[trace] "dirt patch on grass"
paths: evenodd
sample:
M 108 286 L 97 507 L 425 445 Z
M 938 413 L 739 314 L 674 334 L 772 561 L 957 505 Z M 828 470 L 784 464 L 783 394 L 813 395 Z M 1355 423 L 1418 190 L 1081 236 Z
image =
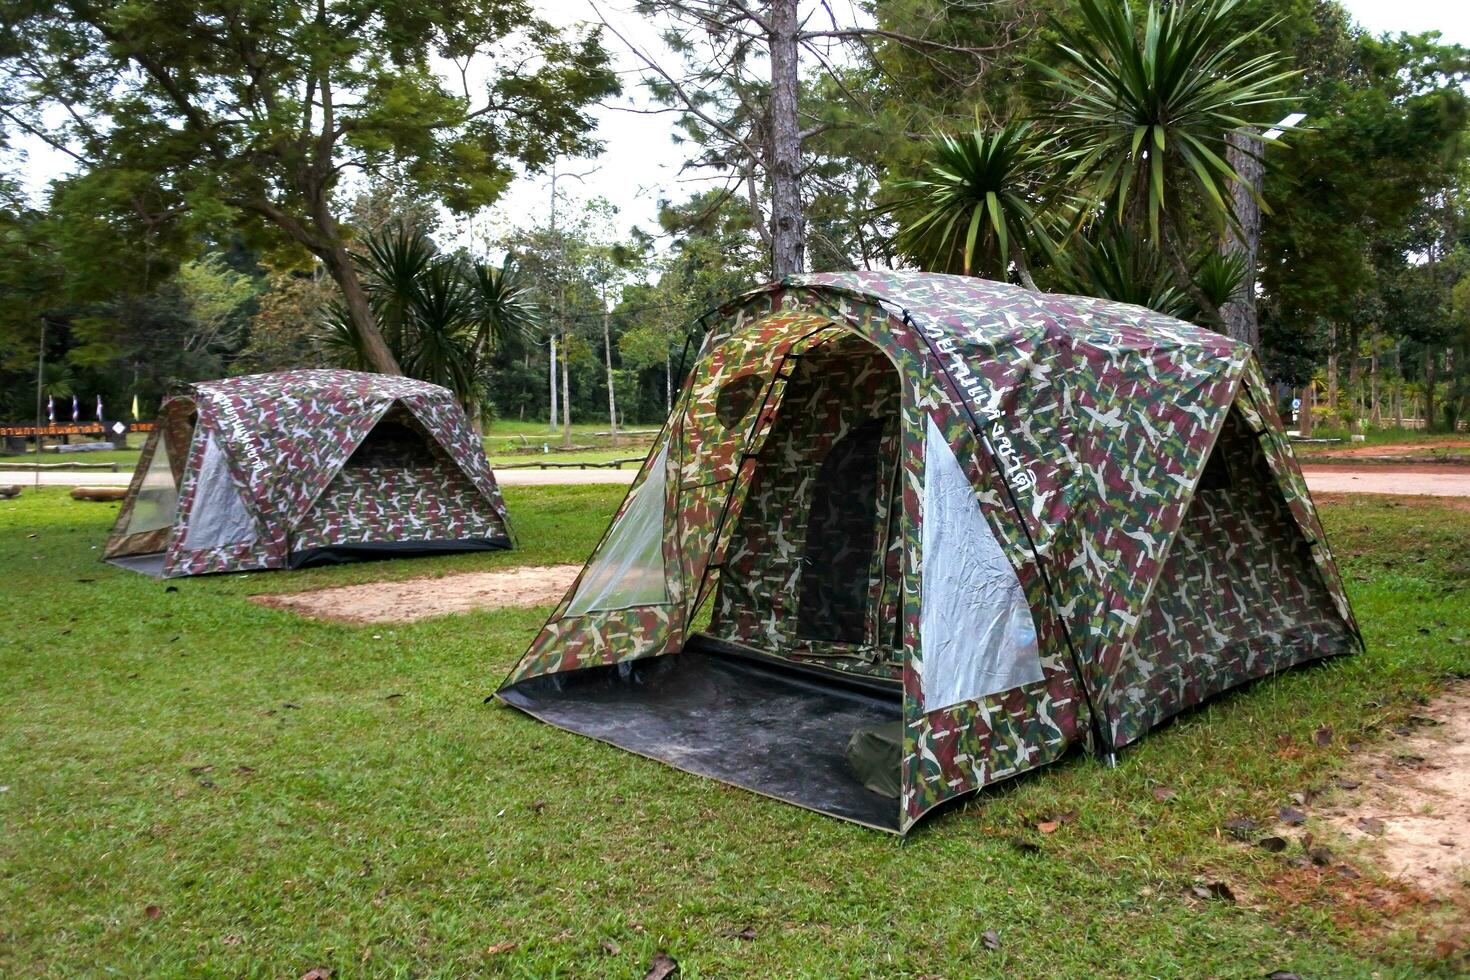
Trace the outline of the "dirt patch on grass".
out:
M 1430 454 L 1437 450 L 1461 450 L 1470 449 L 1470 439 L 1447 439 L 1418 442 L 1375 444 L 1336 444 L 1296 446 L 1296 453 L 1304 458 L 1316 455 L 1328 455 L 1338 457 L 1363 457 Z
M 300 593 L 252 596 L 252 601 L 264 606 L 292 611 L 311 618 L 353 623 L 405 623 L 441 615 L 516 606 L 548 605 L 561 599 L 581 568 L 577 564 L 540 567 L 518 567 L 489 572 L 477 572 L 330 588 Z
M 1470 902 L 1470 686 L 1463 686 L 1435 700 L 1404 727 L 1396 730 L 1398 736 L 1381 748 L 1360 756 L 1352 774 L 1337 780 L 1343 794 L 1338 804 L 1322 811 L 1323 820 L 1346 837 L 1361 844 L 1384 872 L 1442 897 Z

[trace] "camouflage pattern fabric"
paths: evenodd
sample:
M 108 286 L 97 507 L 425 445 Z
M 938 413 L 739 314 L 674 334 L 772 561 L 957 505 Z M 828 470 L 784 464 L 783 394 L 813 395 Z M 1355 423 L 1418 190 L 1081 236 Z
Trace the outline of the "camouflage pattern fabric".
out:
M 1083 738 L 1100 752 L 1127 744 L 1160 720 L 1220 690 L 1311 658 L 1350 652 L 1358 641 L 1350 608 L 1291 452 L 1249 351 L 1226 337 L 1135 307 L 1092 299 L 1042 294 L 984 280 L 913 273 L 842 273 L 790 277 L 729 304 L 709 331 L 654 455 L 671 447 L 664 547 L 669 603 L 566 617 L 571 591 L 508 680 L 679 651 L 701 600 L 716 595 L 711 632 L 775 655 L 900 681 L 905 723 L 900 827 L 905 829 L 937 803 L 1049 761 Z M 931 419 L 973 483 L 980 509 L 1013 566 L 1033 612 L 1043 672 L 1041 682 L 939 710 L 927 709 L 920 686 L 924 438 Z M 854 425 L 890 418 L 889 456 L 871 531 L 883 554 L 869 562 L 864 643 L 825 644 L 801 638 L 794 618 L 814 488 L 824 457 Z M 1195 490 L 1219 439 L 1223 460 L 1241 478 L 1228 503 Z M 800 365 L 858 343 L 874 350 L 806 379 Z M 761 406 L 731 426 L 732 406 L 752 398 Z M 1253 608 L 1270 589 L 1267 611 Z
M 159 413 L 171 438 L 188 438 L 180 474 L 179 517 L 167 539 L 164 576 L 285 567 L 293 551 L 326 545 L 384 541 L 502 538 L 510 544 L 510 531 L 503 501 L 480 442 L 454 396 L 445 388 L 407 378 L 331 370 L 305 370 L 240 377 L 188 386 L 167 401 Z M 186 543 L 204 457 L 211 438 L 223 449 L 230 477 L 256 527 L 253 538 L 212 547 L 189 549 Z M 379 472 L 384 485 L 372 487 L 372 475 L 339 477 L 356 449 L 390 411 L 402 412 L 434 443 L 439 463 L 422 472 Z M 327 508 L 316 513 L 319 499 Z

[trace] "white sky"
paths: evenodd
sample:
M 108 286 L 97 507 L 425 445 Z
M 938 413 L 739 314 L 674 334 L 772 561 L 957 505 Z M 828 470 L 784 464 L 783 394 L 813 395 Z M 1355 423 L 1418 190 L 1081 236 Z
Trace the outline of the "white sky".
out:
M 581 180 L 567 179 L 560 185 L 571 199 L 606 198 L 619 209 L 617 234 L 626 234 L 635 223 L 650 231 L 656 229 L 657 202 L 662 198 L 679 200 L 701 187 L 698 176 L 679 173 L 685 152 L 671 142 L 673 115 L 624 112 L 627 107 L 649 108 L 638 79 L 641 65 L 615 37 L 604 38 L 624 79 L 624 95 L 595 110 L 606 152 L 594 160 L 566 160 L 560 172 L 586 175 Z M 1340 0 L 1362 26 L 1375 33 L 1439 30 L 1447 41 L 1470 45 L 1470 0 Z M 549 199 L 549 180 L 544 176 L 519 180 L 500 203 L 487 214 L 457 224 L 458 238 L 473 234 L 478 240 L 514 225 L 544 221 Z M 22 171 L 31 192 L 39 198 L 49 179 L 65 171 L 66 158 L 32 139 L 20 143 L 29 154 Z M 659 48 L 656 26 L 629 12 L 630 0 L 597 0 L 601 10 L 630 40 L 652 52 Z M 596 19 L 589 0 L 542 0 L 538 8 L 550 21 L 567 25 Z

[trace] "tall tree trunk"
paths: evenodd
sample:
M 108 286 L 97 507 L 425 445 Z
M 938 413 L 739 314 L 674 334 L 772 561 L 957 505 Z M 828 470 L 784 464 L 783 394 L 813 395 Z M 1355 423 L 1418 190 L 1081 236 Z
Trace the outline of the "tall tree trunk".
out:
M 563 351 L 561 362 L 561 374 L 562 390 L 561 395 L 563 427 L 563 446 L 569 448 L 572 444 L 572 435 L 570 415 L 569 376 L 569 350 L 564 331 Z
M 1314 385 L 1310 380 L 1302 390 L 1297 428 L 1300 436 L 1304 438 L 1309 438 L 1313 435 L 1314 417 Z
M 1378 344 L 1378 329 L 1375 323 L 1370 336 L 1370 372 L 1371 398 L 1370 419 L 1374 428 L 1382 428 L 1382 416 L 1380 394 L 1379 359 Z
M 1349 333 L 1348 342 L 1349 360 L 1348 375 L 1348 401 L 1351 411 L 1348 427 L 1350 434 L 1357 434 L 1361 432 L 1361 371 L 1359 352 L 1359 338 L 1357 329 L 1351 329 Z
M 549 338 L 549 406 L 550 410 L 549 421 L 550 430 L 554 432 L 558 426 L 557 354 L 557 335 L 553 332 Z
M 1224 255 L 1239 254 L 1244 258 L 1245 272 L 1239 292 L 1220 310 L 1228 335 L 1257 349 L 1259 345 L 1259 325 L 1255 297 L 1255 284 L 1260 231 L 1260 210 L 1257 197 L 1262 187 L 1264 169 L 1261 156 L 1265 144 L 1251 131 L 1238 130 L 1228 135 L 1227 162 L 1243 179 L 1232 186 L 1232 202 L 1239 229 L 1230 228 L 1220 249 Z
M 665 384 L 666 406 L 666 417 L 672 413 L 672 365 L 671 356 L 666 350 L 665 365 Z
M 37 430 L 35 446 L 38 457 L 43 453 L 43 438 L 39 430 L 43 427 L 45 422 L 44 401 L 44 371 L 47 323 L 44 317 L 38 317 L 40 325 L 40 337 L 38 347 L 38 353 L 36 383 L 36 426 Z
M 610 322 L 610 313 L 606 306 L 606 299 L 604 295 L 603 302 L 603 329 L 605 353 L 605 363 L 608 391 L 608 403 L 610 423 L 610 434 L 615 443 L 617 435 L 617 418 L 613 367 L 611 353 Z
M 328 273 L 339 287 L 349 320 L 362 345 L 362 351 L 370 367 L 379 374 L 402 375 L 402 370 L 381 332 L 367 296 L 345 245 L 337 242 L 319 253 Z
M 1338 391 L 1337 327 L 1335 323 L 1329 326 L 1329 349 L 1326 372 L 1327 376 L 1327 403 L 1329 412 L 1335 416 L 1337 411 Z
M 1423 417 L 1423 427 L 1425 431 L 1433 431 L 1436 426 L 1435 410 L 1436 410 L 1435 386 L 1437 382 L 1436 371 L 1436 355 L 1434 351 L 1426 351 L 1425 386 Z
M 772 272 L 776 280 L 804 269 L 804 225 L 800 192 L 801 146 L 798 106 L 798 0 L 770 0 L 771 34 L 769 40 L 772 79 L 769 112 L 771 203 Z

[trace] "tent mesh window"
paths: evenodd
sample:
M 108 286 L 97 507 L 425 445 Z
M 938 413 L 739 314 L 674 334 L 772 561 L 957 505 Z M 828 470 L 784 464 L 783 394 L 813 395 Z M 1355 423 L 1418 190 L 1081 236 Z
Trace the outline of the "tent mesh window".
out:
M 900 382 L 890 361 L 866 341 L 835 329 L 796 358 L 770 433 L 762 445 L 719 580 L 710 634 L 787 659 L 894 678 L 899 666 L 898 586 L 900 549 L 895 540 L 901 525 L 895 512 L 901 505 L 894 490 L 898 456 Z
M 122 533 L 127 537 L 170 529 L 178 514 L 179 490 L 197 418 L 189 405 L 176 403 L 167 408 L 160 419 L 152 457 L 132 507 L 127 526 Z
M 878 503 L 880 478 L 879 453 L 886 420 L 875 419 L 865 422 L 834 445 L 819 469 L 808 520 L 806 547 L 803 555 L 796 631 L 801 638 L 857 644 L 864 643 L 869 593 L 869 572 L 879 546 Z

